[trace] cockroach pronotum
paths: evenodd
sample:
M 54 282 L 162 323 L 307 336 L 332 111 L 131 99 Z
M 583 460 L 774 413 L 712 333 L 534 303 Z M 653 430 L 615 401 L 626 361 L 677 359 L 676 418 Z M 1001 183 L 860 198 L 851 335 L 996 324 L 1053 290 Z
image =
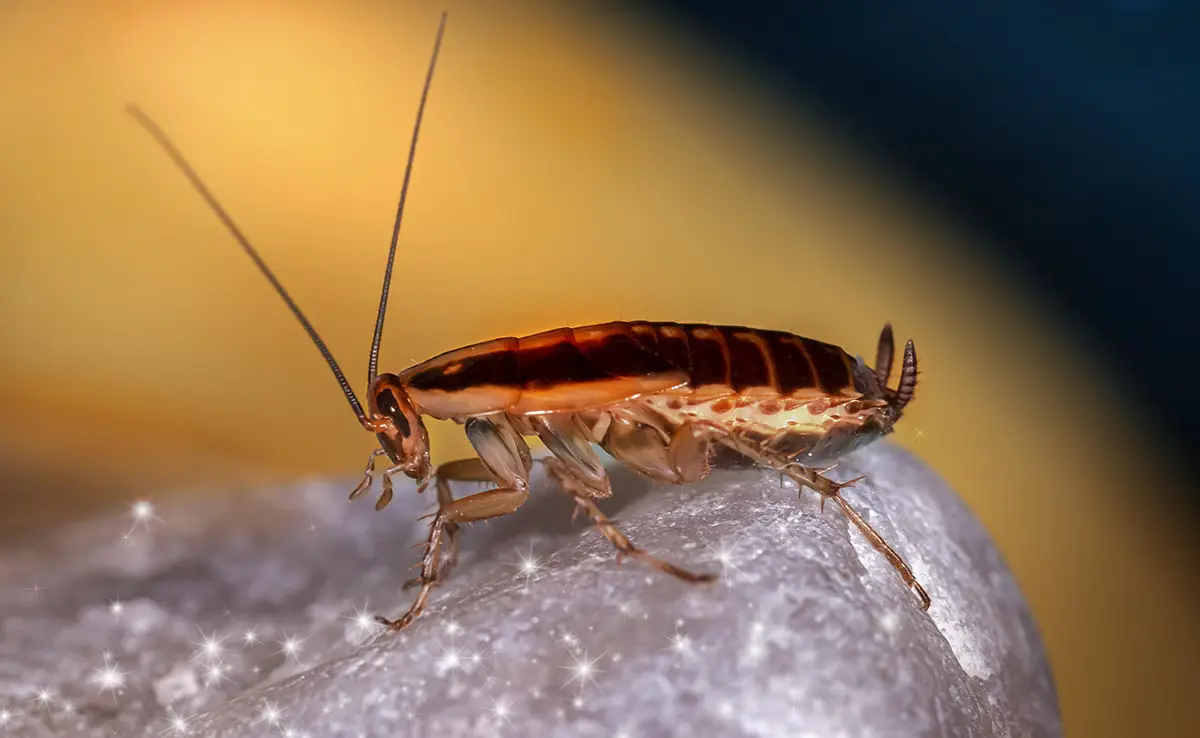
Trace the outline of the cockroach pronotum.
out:
M 396 374 L 376 372 L 397 243 L 422 119 L 447 20 L 442 14 L 413 129 L 370 352 L 366 411 L 316 330 L 228 214 L 161 129 L 135 105 L 128 111 L 168 154 L 283 299 L 329 365 L 361 425 L 379 439 L 351 500 L 369 491 L 377 458 L 388 457 L 376 510 L 382 510 L 393 498 L 392 476 L 400 472 L 417 481 L 418 494 L 436 479 L 438 508 L 432 517 L 418 577 L 406 584 L 420 586 L 412 606 L 397 619 L 376 618 L 394 631 L 406 627 L 424 610 L 431 590 L 444 580 L 457 561 L 459 525 L 515 513 L 528 498 L 533 459 L 524 438 L 536 435 L 551 453 L 538 462 L 619 552 L 688 582 L 709 582 L 715 575 L 694 573 L 655 557 L 635 546 L 595 504 L 612 493 L 608 475 L 593 446 L 653 481 L 687 485 L 705 478 L 713 467 L 751 463 L 774 470 L 819 493 L 822 505 L 831 499 L 896 570 L 927 610 L 931 600 L 906 563 L 839 493 L 863 477 L 839 484 L 822 475 L 838 457 L 890 433 L 915 392 L 918 364 L 911 339 L 905 347 L 898 386 L 887 387 L 894 355 L 893 330 L 886 324 L 879 339 L 874 369 L 835 346 L 784 332 L 743 327 L 657 322 L 614 322 L 493 340 L 449 351 Z M 424 416 L 461 424 L 477 456 L 432 466 Z M 451 481 L 491 482 L 495 488 L 457 499 L 451 496 Z

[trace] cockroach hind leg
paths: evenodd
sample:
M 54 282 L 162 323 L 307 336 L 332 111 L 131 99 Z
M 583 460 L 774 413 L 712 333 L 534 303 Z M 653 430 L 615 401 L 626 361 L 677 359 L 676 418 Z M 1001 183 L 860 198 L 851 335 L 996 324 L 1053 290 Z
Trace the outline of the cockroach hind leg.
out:
M 846 482 L 839 483 L 824 477 L 820 471 L 800 467 L 799 473 L 793 469 L 793 477 L 801 484 L 810 487 L 819 493 L 822 507 L 826 499 L 832 499 L 836 501 L 846 517 L 872 545 L 893 567 L 910 590 L 919 598 L 921 611 L 927 611 L 931 604 L 931 599 L 926 591 L 917 580 L 911 569 L 903 559 L 869 523 L 845 500 L 840 491 L 864 479 L 866 475 L 861 475 Z
M 831 498 L 835 498 L 841 501 L 840 492 L 841 490 L 849 487 L 866 478 L 866 475 L 861 475 L 845 482 L 835 482 L 824 477 L 819 478 L 829 483 L 829 491 L 817 490 L 820 496 L 820 512 L 824 514 L 825 502 Z

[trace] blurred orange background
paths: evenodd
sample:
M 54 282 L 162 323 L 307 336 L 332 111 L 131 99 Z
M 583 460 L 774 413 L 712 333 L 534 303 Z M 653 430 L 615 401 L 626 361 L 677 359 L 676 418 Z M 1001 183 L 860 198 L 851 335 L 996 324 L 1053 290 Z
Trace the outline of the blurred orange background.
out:
M 972 236 L 866 162 L 826 127 L 781 111 L 746 74 L 659 25 L 554 3 L 508 5 L 449 3 L 450 22 L 418 154 L 381 365 L 390 372 L 461 344 L 570 324 L 637 318 L 733 323 L 792 330 L 873 358 L 875 337 L 885 319 L 916 341 L 923 371 L 918 397 L 895 436 L 943 474 L 991 530 L 1030 599 L 1050 652 L 1069 736 L 1192 735 L 1200 601 L 1190 583 L 1187 531 L 1168 509 L 1148 508 L 1149 490 L 1182 485 L 1155 449 L 1151 431 L 1121 422 L 1125 399 L 1052 312 L 993 266 L 973 260 Z M 136 100 L 172 135 L 304 308 L 361 391 L 381 272 L 412 121 L 440 10 L 425 4 L 220 2 L 10 2 L 0 9 L 0 407 L 0 536 L 11 542 L 48 524 L 145 497 L 316 475 L 356 476 L 374 440 L 358 428 L 320 358 L 272 291 L 172 165 L 122 109 Z M 456 428 L 433 424 L 435 463 L 468 451 Z

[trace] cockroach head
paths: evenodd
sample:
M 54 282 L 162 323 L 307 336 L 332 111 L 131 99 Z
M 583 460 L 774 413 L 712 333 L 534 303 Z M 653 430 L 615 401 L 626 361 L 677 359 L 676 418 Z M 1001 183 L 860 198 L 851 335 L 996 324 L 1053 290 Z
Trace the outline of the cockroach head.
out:
M 395 374 L 379 374 L 372 382 L 368 391 L 368 401 L 370 416 L 378 429 L 376 434 L 382 447 L 392 462 L 401 468 L 408 477 L 424 482 L 431 476 L 431 468 L 428 434 L 420 415 L 412 405 L 404 385 Z

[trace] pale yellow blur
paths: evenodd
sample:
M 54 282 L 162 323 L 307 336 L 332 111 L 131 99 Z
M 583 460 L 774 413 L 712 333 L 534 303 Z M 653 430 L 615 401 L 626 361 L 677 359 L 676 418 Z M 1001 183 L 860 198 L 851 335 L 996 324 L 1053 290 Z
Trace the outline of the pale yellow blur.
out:
M 1160 476 L 1151 430 L 1112 423 L 1132 401 L 1092 366 L 1054 315 L 968 257 L 970 240 L 871 171 L 815 124 L 798 134 L 746 79 L 658 29 L 535 5 L 451 4 L 451 21 L 420 148 L 382 361 L 392 371 L 460 344 L 567 324 L 634 318 L 738 323 L 796 331 L 873 357 L 875 336 L 885 319 L 917 343 L 923 373 L 915 401 L 896 435 L 946 476 L 990 528 L 1024 585 L 1049 644 L 1070 736 L 1180 735 L 1193 709 L 1200 609 L 1189 591 L 1183 535 L 1164 510 L 1146 510 L 1150 489 L 1179 483 Z M 434 7 L 373 3 L 225 3 L 6 3 L 0 15 L 0 529 L 9 537 L 35 525 L 163 491 L 320 474 L 354 478 L 371 447 L 301 329 L 166 158 L 122 110 L 136 100 L 172 134 L 294 293 L 361 389 L 378 285 L 413 114 L 437 20 Z M 467 447 L 452 427 L 434 426 L 435 462 L 461 455 Z

